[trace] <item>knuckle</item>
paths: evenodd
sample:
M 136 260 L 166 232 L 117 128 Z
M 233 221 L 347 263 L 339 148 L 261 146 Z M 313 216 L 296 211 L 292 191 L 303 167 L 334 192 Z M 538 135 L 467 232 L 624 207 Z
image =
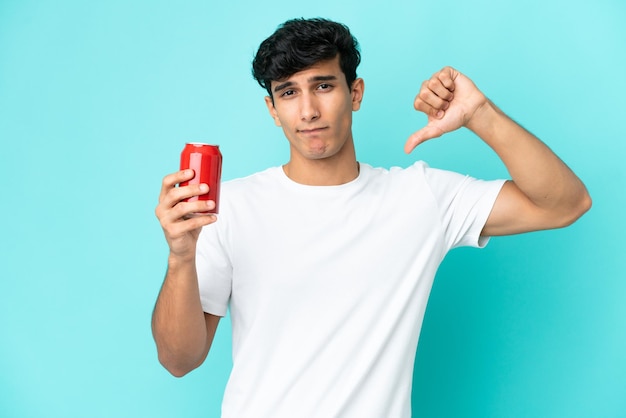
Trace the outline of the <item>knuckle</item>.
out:
M 189 203 L 184 201 L 182 201 L 178 203 L 172 208 L 172 218 L 175 219 L 180 219 L 184 218 L 186 214 L 187 214 L 191 211 L 188 210 Z
M 171 174 L 166 176 L 162 179 L 162 186 L 163 188 L 167 188 L 171 187 L 174 183 L 173 179 Z

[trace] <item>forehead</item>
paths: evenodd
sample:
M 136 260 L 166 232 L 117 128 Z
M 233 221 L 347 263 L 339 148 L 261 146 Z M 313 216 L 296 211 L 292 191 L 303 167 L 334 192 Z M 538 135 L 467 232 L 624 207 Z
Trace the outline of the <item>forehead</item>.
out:
M 288 82 L 295 84 L 303 84 L 315 82 L 319 76 L 333 76 L 339 79 L 343 74 L 339 62 L 339 56 L 329 60 L 319 61 L 311 66 L 306 68 L 280 80 L 272 80 L 272 88 L 278 85 Z

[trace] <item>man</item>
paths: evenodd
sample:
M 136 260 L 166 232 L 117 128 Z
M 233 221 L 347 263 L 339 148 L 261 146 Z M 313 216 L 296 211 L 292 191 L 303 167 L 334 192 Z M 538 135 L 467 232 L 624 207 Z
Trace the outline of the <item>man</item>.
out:
M 189 214 L 212 208 L 215 202 L 183 202 L 185 198 L 208 192 L 207 185 L 175 187 L 194 176 L 185 170 L 165 176 L 156 212 L 170 248 L 168 271 L 153 314 L 153 330 L 161 363 L 175 376 L 181 376 L 199 366 L 207 356 L 220 318 L 230 309 L 233 328 L 233 368 L 224 397 L 222 417 L 410 417 L 410 399 L 414 357 L 428 295 L 437 269 L 448 250 L 461 245 L 484 246 L 488 237 L 567 226 L 588 210 L 591 202 L 583 183 L 542 142 L 508 118 L 464 75 L 447 66 L 422 84 L 414 107 L 428 115 L 428 125 L 409 137 L 404 150 L 409 153 L 419 143 L 465 126 L 474 132 L 498 154 L 511 174 L 512 181 L 482 181 L 416 163 L 408 168 L 379 169 L 356 161 L 352 130 L 352 112 L 359 110 L 364 91 L 364 81 L 355 75 L 360 59 L 357 42 L 344 25 L 321 19 L 287 21 L 261 45 L 253 63 L 254 76 L 267 91 L 266 105 L 277 126 L 281 126 L 291 149 L 287 164 L 223 184 L 220 216 L 193 217 Z

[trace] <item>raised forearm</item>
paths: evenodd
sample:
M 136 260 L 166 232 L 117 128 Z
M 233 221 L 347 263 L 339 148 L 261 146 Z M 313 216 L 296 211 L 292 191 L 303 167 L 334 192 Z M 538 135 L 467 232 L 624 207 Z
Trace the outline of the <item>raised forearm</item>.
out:
M 512 120 L 491 102 L 487 100 L 484 105 L 478 108 L 466 126 L 475 133 L 495 151 L 508 169 L 514 183 L 531 202 L 538 207 L 554 214 L 566 224 L 574 220 L 587 210 L 590 205 L 590 199 L 585 187 L 578 177 L 570 170 L 568 166 L 539 139 Z
M 154 310 L 152 321 L 152 331 L 156 342 L 160 362 L 174 375 L 181 376 L 199 366 L 207 355 L 210 343 L 208 336 L 205 315 L 201 306 L 195 264 L 195 260 L 180 260 L 170 255 L 167 273 Z

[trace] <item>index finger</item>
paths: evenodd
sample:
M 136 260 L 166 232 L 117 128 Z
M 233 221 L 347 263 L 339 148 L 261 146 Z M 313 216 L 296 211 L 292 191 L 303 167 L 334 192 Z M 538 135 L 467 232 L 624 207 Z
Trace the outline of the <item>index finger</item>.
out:
M 170 190 L 183 181 L 192 179 L 194 176 L 194 172 L 191 168 L 173 173 L 169 174 L 164 177 L 162 181 L 162 185 L 159 197 L 159 201 L 162 201 L 165 196 L 168 192 Z

